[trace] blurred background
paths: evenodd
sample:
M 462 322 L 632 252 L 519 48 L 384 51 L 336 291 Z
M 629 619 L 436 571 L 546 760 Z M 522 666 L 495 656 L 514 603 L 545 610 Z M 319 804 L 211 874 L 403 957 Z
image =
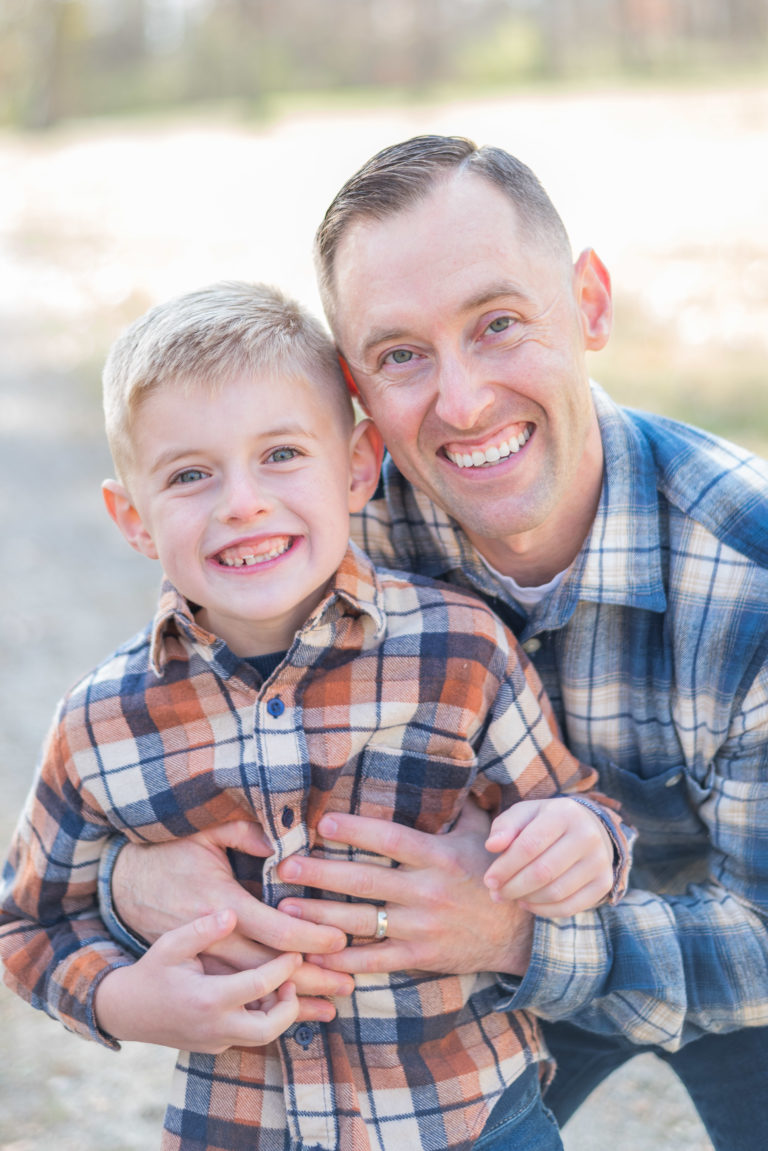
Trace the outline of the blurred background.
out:
M 5 846 L 32 777 L 37 751 L 56 701 L 68 685 L 150 617 L 159 576 L 153 564 L 130 552 L 102 511 L 98 484 L 112 470 L 101 431 L 99 377 L 107 346 L 127 322 L 164 297 L 228 276 L 278 283 L 319 312 L 311 259 L 312 234 L 336 189 L 368 156 L 386 144 L 422 132 L 456 133 L 505 147 L 535 168 L 565 220 L 576 252 L 593 245 L 613 273 L 616 327 L 609 347 L 593 359 L 593 374 L 620 400 L 687 419 L 768 455 L 768 0 L 3 0 L 0 10 L 0 614 L 0 836 Z M 119 1057 L 77 1040 L 0 988 L 0 1151 L 140 1151 L 157 1146 L 170 1066 L 169 1052 L 128 1044 Z M 608 1083 L 565 1129 L 567 1151 L 709 1151 L 709 1143 L 681 1088 L 661 1064 L 644 1055 Z

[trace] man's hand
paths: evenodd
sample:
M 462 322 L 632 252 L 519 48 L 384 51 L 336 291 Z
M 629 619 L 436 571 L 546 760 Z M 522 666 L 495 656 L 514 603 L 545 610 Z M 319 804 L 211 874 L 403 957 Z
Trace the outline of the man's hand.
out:
M 559 797 L 537 801 L 533 800 L 518 802 L 494 819 L 486 844 L 488 851 L 501 854 L 486 872 L 485 882 L 494 900 L 515 900 L 535 914 L 549 917 L 568 916 L 596 907 L 610 893 L 614 880 L 614 847 L 608 831 L 599 816 L 587 806 L 569 797 Z
M 230 909 L 195 920 L 162 936 L 137 963 L 113 970 L 98 985 L 95 996 L 95 1014 L 102 1030 L 116 1039 L 134 1040 L 217 1055 L 231 1046 L 261 1046 L 277 1038 L 298 1018 L 299 1004 L 292 978 L 301 963 L 301 955 L 286 953 L 252 970 L 226 975 L 207 975 L 199 958 L 201 953 L 233 932 L 237 920 Z
M 237 927 L 205 948 L 200 958 L 208 974 L 254 969 L 283 952 L 324 954 L 342 949 L 347 942 L 344 933 L 335 928 L 301 923 L 252 897 L 234 878 L 226 851 L 230 848 L 263 857 L 272 852 L 257 824 L 237 820 L 183 839 L 155 845 L 126 845 L 118 855 L 112 879 L 113 901 L 119 915 L 130 930 L 151 943 L 169 931 L 217 910 L 232 909 L 237 917 Z M 327 1021 L 335 1016 L 335 1007 L 324 997 L 351 994 L 354 982 L 347 976 L 304 962 L 292 977 L 300 998 L 299 1019 Z
M 388 929 L 386 941 L 308 957 L 323 968 L 360 973 L 420 970 L 451 974 L 492 971 L 523 975 L 529 962 L 533 927 L 533 916 L 513 903 L 494 903 L 482 879 L 492 860 L 484 845 L 489 829 L 489 818 L 472 802 L 468 802 L 454 830 L 446 835 L 434 836 L 385 821 L 334 813 L 323 817 L 317 828 L 324 839 L 349 845 L 392 859 L 400 866 L 393 869 L 375 864 L 342 862 L 294 856 L 283 861 L 277 870 L 284 880 L 352 896 L 366 902 L 346 903 L 288 898 L 278 908 L 306 922 L 335 926 L 350 935 L 374 937 L 377 905 L 386 904 Z

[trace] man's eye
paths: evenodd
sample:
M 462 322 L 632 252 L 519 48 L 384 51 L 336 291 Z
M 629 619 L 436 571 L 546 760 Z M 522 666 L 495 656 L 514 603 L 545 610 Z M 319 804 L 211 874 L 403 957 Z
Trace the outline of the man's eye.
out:
M 203 470 L 195 468 L 188 468 L 176 474 L 171 481 L 172 484 L 186 484 L 193 483 L 205 478 L 206 474 Z
M 501 332 L 509 328 L 513 322 L 512 317 L 506 316 L 498 316 L 488 324 L 488 330 L 497 333 Z
M 294 458 L 298 455 L 297 449 L 290 447 L 281 447 L 271 452 L 268 459 L 272 462 L 283 462 L 288 461 Z
M 392 351 L 385 356 L 385 362 L 389 361 L 395 364 L 401 365 L 410 362 L 413 358 L 413 352 L 407 349 L 400 348 Z

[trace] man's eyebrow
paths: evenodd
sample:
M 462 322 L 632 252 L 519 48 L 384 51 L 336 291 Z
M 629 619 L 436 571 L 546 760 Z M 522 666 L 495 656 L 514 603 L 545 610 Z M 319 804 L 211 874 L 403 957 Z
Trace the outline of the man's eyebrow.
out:
M 531 296 L 518 283 L 508 280 L 500 280 L 484 287 L 477 293 L 464 299 L 458 308 L 460 312 L 471 311 L 485 306 L 501 298 L 512 299 L 521 302 L 530 302 Z M 411 332 L 406 327 L 373 329 L 365 341 L 361 350 L 364 356 L 383 343 L 396 343 L 410 338 Z

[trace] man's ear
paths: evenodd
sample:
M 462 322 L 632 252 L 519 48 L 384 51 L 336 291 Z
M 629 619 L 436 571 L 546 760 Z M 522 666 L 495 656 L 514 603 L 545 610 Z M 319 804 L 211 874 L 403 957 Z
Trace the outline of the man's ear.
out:
M 102 494 L 107 511 L 129 544 L 137 551 L 151 559 L 158 559 L 158 553 L 150 536 L 145 528 L 126 488 L 119 481 L 108 479 L 102 483 Z
M 365 418 L 358 422 L 354 429 L 350 443 L 350 471 L 349 508 L 350 512 L 360 512 L 376 490 L 384 451 L 383 440 L 376 425 L 369 419 Z
M 612 301 L 610 276 L 605 266 L 593 249 L 587 249 L 579 256 L 574 268 L 574 290 L 575 298 L 581 314 L 586 350 L 595 351 L 602 349 L 608 341 L 612 324 Z
M 360 392 L 357 382 L 354 377 L 348 362 L 342 353 L 337 350 L 337 356 L 347 388 L 354 401 L 363 412 L 367 412 L 367 406 Z

